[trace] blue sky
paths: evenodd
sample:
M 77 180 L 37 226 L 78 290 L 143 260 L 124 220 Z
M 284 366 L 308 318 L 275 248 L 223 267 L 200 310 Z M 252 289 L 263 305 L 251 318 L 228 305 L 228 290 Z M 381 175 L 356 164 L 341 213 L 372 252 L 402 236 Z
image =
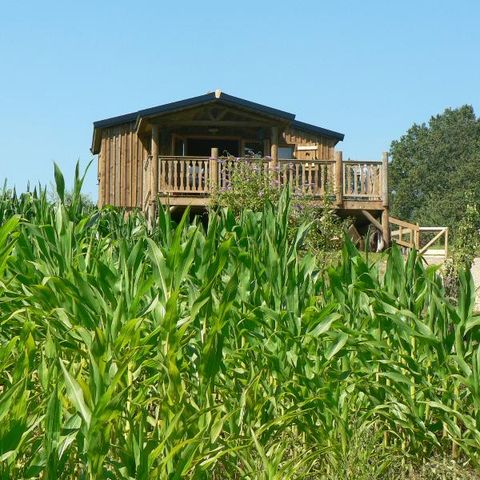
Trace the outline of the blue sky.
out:
M 28 180 L 50 185 L 53 177 L 53 161 L 57 162 L 70 179 L 77 159 L 84 165 L 91 159 L 90 148 L 93 121 L 220 89 L 227 93 L 295 113 L 298 119 L 345 133 L 345 141 L 340 145 L 345 158 L 376 159 L 415 122 L 422 123 L 446 108 L 471 104 L 480 115 L 480 1 L 406 0 L 396 2 L 380 1 L 222 1 L 49 1 L 45 1 L 2 2 L 0 20 L 0 179 L 7 178 L 10 185 L 24 191 Z M 88 176 L 85 191 L 96 199 L 96 167 L 95 163 Z

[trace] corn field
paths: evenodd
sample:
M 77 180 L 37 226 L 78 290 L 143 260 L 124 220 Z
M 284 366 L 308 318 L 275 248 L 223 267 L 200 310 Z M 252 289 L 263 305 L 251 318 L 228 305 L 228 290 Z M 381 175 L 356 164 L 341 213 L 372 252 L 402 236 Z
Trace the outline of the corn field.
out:
M 0 479 L 287 479 L 408 478 L 409 468 L 436 456 L 455 460 L 473 470 L 480 465 L 480 317 L 473 312 L 474 289 L 470 273 L 462 274 L 458 305 L 446 300 L 440 275 L 413 252 L 405 260 L 395 246 L 390 252 L 384 274 L 346 240 L 341 261 L 335 268 L 322 265 L 301 247 L 308 225 L 301 227 L 293 240 L 288 233 L 289 194 L 284 191 L 277 209 L 267 204 L 261 214 L 245 210 L 238 219 L 228 209 L 210 213 L 207 226 L 185 214 L 176 224 L 162 208 L 151 226 L 137 211 L 129 214 L 107 207 L 100 211 L 85 208 L 80 193 L 83 180 L 77 170 L 73 193 L 67 201 L 62 173 L 55 171 L 58 202 L 48 201 L 46 189 L 17 196 L 4 189 L 0 199 Z

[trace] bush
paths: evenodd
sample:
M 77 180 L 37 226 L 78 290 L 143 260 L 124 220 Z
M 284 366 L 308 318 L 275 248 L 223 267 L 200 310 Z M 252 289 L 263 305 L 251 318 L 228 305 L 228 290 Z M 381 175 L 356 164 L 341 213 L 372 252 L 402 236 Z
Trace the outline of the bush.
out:
M 263 211 L 265 204 L 270 203 L 277 208 L 282 190 L 276 177 L 276 172 L 266 169 L 263 159 L 254 159 L 250 161 L 238 161 L 226 186 L 215 190 L 212 196 L 212 206 L 230 209 L 238 218 L 241 212 L 248 209 L 257 212 Z M 304 240 L 304 248 L 314 254 L 319 254 L 337 251 L 341 248 L 346 222 L 336 215 L 330 192 L 325 194 L 320 205 L 310 196 L 300 193 L 292 192 L 291 207 L 288 217 L 290 238 L 294 237 L 298 228 L 303 224 L 311 224 L 308 233 Z
M 465 212 L 456 229 L 451 256 L 446 260 L 444 267 L 444 282 L 447 293 L 451 298 L 457 298 L 458 294 L 458 280 L 460 271 L 470 270 L 471 266 L 480 246 L 480 237 L 479 233 L 480 219 L 480 208 L 473 195 L 468 192 L 465 197 Z

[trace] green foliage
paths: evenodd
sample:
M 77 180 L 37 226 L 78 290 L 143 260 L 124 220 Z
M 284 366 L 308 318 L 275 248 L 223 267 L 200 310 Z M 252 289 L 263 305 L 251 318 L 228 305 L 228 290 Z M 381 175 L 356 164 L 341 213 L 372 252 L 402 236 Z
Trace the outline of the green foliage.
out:
M 231 167 L 231 175 L 227 182 L 224 186 L 213 191 L 211 202 L 213 206 L 218 207 L 228 208 L 238 216 L 243 210 L 248 209 L 257 212 L 263 210 L 265 202 L 270 202 L 275 205 L 278 204 L 280 193 L 278 186 L 278 182 L 275 178 L 275 173 L 268 169 L 268 164 L 264 159 L 258 158 L 253 158 L 250 160 L 243 160 L 235 161 Z M 222 166 L 222 160 L 218 163 Z
M 459 269 L 470 269 L 474 259 L 478 252 L 480 245 L 480 204 L 471 193 L 466 195 L 464 212 L 456 229 L 456 234 L 453 246 L 453 255 L 454 261 Z
M 435 225 L 448 226 L 455 236 L 456 226 L 465 210 L 464 193 L 470 190 L 476 203 L 480 202 L 480 184 L 477 180 L 480 157 L 480 120 L 475 115 L 472 106 L 464 106 L 457 109 L 447 109 L 440 115 L 432 117 L 427 125 L 414 124 L 400 140 L 391 143 L 391 163 L 389 167 L 389 183 L 391 191 L 391 212 L 393 216 L 425 225 Z
M 212 206 L 230 209 L 238 218 L 241 212 L 245 210 L 251 210 L 258 213 L 262 211 L 268 202 L 278 209 L 281 193 L 277 176 L 277 171 L 268 169 L 264 159 L 253 159 L 249 161 L 237 161 L 229 182 L 225 187 L 216 190 L 212 196 Z M 294 190 L 291 198 L 288 219 L 290 239 L 293 239 L 301 225 L 308 224 L 309 228 L 303 243 L 304 249 L 316 255 L 323 255 L 330 252 L 337 252 L 341 247 L 347 222 L 342 221 L 336 214 L 331 195 L 325 194 L 320 205 L 303 192 L 297 194 Z
M 480 207 L 472 194 L 468 193 L 465 197 L 465 206 L 463 214 L 456 228 L 456 235 L 451 249 L 452 253 L 445 263 L 443 268 L 444 272 L 444 281 L 447 292 L 451 298 L 455 299 L 458 295 L 458 288 L 459 276 L 462 271 L 470 270 L 475 257 L 478 253 L 480 246 Z
M 0 198 L 0 383 L 0 478 L 91 479 L 317 479 L 406 478 L 407 465 L 420 465 L 432 458 L 452 457 L 454 470 L 459 461 L 476 468 L 480 463 L 480 318 L 473 313 L 474 291 L 471 276 L 461 274 L 459 305 L 449 303 L 435 267 L 425 267 L 413 251 L 405 262 L 397 247 L 391 249 L 384 275 L 364 259 L 348 240 L 343 247 L 341 263 L 324 273 L 312 254 L 299 253 L 308 230 L 303 224 L 291 239 L 288 221 L 290 207 L 288 192 L 283 192 L 276 206 L 268 202 L 261 211 L 243 210 L 237 218 L 228 208 L 210 214 L 208 228 L 188 219 L 188 211 L 177 225 L 162 208 L 151 230 L 140 213 L 110 209 L 91 212 L 80 202 L 78 188 L 70 204 L 45 202 L 43 195 L 25 199 Z

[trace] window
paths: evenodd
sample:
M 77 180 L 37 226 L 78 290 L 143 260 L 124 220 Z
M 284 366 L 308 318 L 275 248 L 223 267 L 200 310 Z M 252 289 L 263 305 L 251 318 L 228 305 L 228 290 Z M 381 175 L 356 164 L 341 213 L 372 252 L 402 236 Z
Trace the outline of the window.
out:
M 279 147 L 278 150 L 278 157 L 284 159 L 290 159 L 294 158 L 293 156 L 294 148 L 293 146 L 290 146 L 286 147 Z

